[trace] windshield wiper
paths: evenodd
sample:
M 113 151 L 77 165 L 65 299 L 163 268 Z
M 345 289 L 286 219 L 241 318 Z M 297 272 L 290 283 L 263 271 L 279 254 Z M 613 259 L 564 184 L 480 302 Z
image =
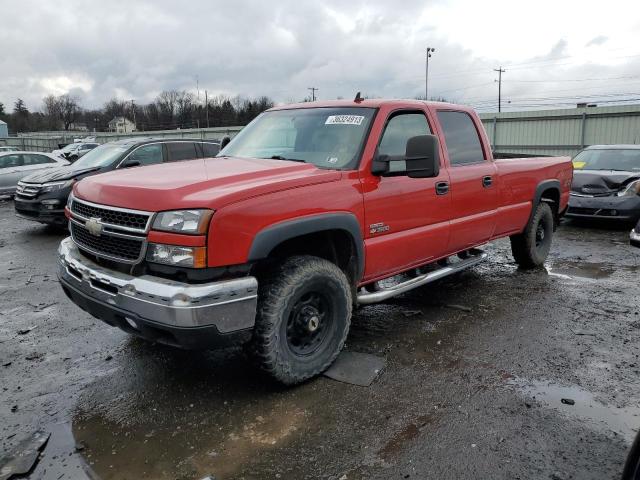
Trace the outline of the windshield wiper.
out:
M 292 161 L 305 163 L 305 161 L 300 159 L 287 158 L 283 156 L 279 155 L 274 155 L 270 157 L 267 158 L 270 159 L 279 160 Z

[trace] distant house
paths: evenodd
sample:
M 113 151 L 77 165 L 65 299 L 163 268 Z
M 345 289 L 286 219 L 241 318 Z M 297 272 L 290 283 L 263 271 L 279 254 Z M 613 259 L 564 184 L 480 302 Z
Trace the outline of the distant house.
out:
M 85 123 L 76 122 L 70 124 L 68 130 L 73 131 L 90 131 Z
M 1 120 L 0 121 L 0 137 L 8 137 L 8 128 L 7 123 Z
M 136 130 L 135 124 L 125 117 L 115 117 L 108 123 L 108 127 L 109 131 L 119 133 L 128 133 L 135 132 Z

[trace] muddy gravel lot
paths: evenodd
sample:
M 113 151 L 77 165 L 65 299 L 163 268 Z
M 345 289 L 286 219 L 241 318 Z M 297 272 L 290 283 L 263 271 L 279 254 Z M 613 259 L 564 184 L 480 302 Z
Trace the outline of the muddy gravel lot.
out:
M 39 430 L 52 434 L 30 479 L 200 479 L 208 475 L 216 479 L 619 479 L 628 447 L 640 425 L 640 250 L 628 246 L 628 228 L 609 229 L 565 222 L 558 231 L 546 269 L 529 272 L 518 270 L 510 255 L 508 240 L 488 245 L 489 260 L 461 274 L 424 287 L 386 303 L 360 309 L 355 315 L 346 350 L 381 356 L 387 364 L 371 387 L 360 387 L 321 377 L 294 388 L 276 386 L 254 370 L 240 348 L 216 352 L 186 352 L 147 343 L 97 321 L 68 301 L 56 281 L 56 248 L 64 233 L 14 218 L 12 202 L 0 203 L 0 458 L 31 433 Z

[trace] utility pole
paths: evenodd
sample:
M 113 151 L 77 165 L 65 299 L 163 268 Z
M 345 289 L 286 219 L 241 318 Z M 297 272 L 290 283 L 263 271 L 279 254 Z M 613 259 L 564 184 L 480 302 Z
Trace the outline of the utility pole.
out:
M 498 111 L 501 112 L 501 79 L 502 73 L 506 72 L 500 65 L 499 69 L 495 69 L 493 70 L 499 73 L 498 84 L 499 85 L 498 92 Z
M 132 111 L 134 127 L 135 129 L 136 124 L 136 120 L 135 105 L 134 101 L 132 98 L 131 103 Z
M 205 100 L 206 116 L 206 120 L 207 128 L 209 128 L 210 127 L 209 122 L 209 112 L 208 97 L 208 93 L 206 89 L 205 91 Z
M 309 89 L 312 93 L 312 101 L 316 101 L 315 92 L 319 90 L 318 88 L 314 87 L 308 87 L 308 91 Z
M 429 47 L 427 47 L 426 54 L 426 62 L 425 83 L 425 101 L 428 101 L 428 82 L 429 62 L 429 58 L 431 57 L 432 53 L 435 53 L 435 48 Z

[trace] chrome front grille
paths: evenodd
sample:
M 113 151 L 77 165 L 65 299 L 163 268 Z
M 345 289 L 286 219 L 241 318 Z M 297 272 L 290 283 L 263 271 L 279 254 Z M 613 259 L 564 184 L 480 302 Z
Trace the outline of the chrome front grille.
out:
M 72 238 L 78 247 L 92 255 L 127 264 L 136 264 L 142 261 L 145 255 L 147 242 L 146 235 L 153 216 L 151 212 L 132 210 L 95 204 L 74 198 L 72 198 L 69 211 L 71 215 L 69 226 Z
M 98 237 L 89 232 L 86 228 L 78 223 L 72 221 L 70 225 L 71 236 L 78 247 L 98 256 L 126 263 L 136 263 L 141 260 L 145 245 L 145 241 L 144 237 L 136 238 L 131 238 L 116 236 L 109 234 L 102 234 Z
M 23 198 L 32 199 L 36 197 L 40 192 L 42 185 L 40 184 L 31 184 L 22 182 L 18 182 L 18 185 L 16 189 L 16 195 Z
M 145 233 L 148 229 L 152 214 L 148 212 L 127 209 L 100 205 L 73 198 L 70 209 L 73 216 L 86 221 L 91 218 L 96 218 L 100 220 L 102 224 L 118 228 L 131 232 Z

